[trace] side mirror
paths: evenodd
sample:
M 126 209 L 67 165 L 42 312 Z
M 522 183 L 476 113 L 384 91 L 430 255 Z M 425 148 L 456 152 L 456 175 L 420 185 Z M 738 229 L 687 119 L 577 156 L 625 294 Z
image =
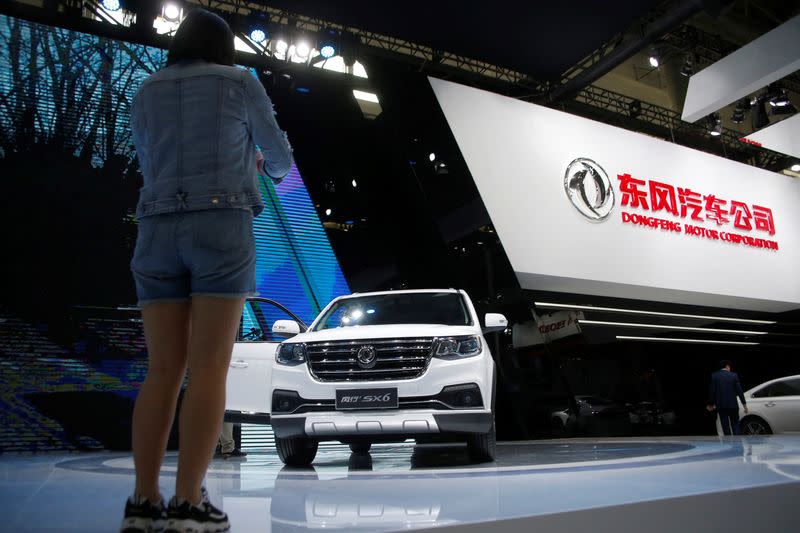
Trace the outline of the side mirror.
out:
M 501 314 L 495 313 L 487 313 L 485 316 L 485 326 L 483 329 L 483 333 L 488 333 L 501 331 L 505 330 L 508 326 L 508 322 L 505 316 Z
M 300 325 L 296 321 L 290 320 L 276 320 L 272 327 L 272 333 L 278 337 L 289 338 L 299 334 L 300 332 Z

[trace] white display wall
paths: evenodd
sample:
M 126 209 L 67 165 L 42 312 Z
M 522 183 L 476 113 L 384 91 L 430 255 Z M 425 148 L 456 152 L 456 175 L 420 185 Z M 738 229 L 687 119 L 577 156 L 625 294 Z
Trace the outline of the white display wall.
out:
M 643 135 L 521 101 L 437 79 L 429 79 L 523 289 L 598 295 L 774 312 L 800 308 L 800 183 L 793 179 Z

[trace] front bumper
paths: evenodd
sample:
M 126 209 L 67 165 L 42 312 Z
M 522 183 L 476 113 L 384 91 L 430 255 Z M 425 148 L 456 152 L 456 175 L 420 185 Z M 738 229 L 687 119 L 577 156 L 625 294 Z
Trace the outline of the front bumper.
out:
M 486 433 L 491 429 L 493 421 L 493 413 L 489 410 L 462 412 L 447 412 L 428 410 L 401 410 L 394 411 L 329 412 L 308 414 L 301 416 L 292 415 L 284 416 L 272 415 L 271 423 L 275 436 L 280 438 L 301 437 L 311 437 L 336 440 L 343 438 L 389 436 L 396 435 L 410 438 L 423 435 L 453 433 Z

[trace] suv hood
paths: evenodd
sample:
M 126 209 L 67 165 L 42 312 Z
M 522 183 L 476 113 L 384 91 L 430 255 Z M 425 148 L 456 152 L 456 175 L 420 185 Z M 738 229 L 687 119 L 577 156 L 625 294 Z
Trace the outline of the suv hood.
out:
M 342 327 L 314 332 L 302 333 L 285 341 L 290 343 L 309 342 L 318 342 L 367 339 L 388 339 L 401 338 L 479 335 L 481 331 L 472 326 L 456 326 L 421 324 L 401 324 L 403 325 L 361 326 Z

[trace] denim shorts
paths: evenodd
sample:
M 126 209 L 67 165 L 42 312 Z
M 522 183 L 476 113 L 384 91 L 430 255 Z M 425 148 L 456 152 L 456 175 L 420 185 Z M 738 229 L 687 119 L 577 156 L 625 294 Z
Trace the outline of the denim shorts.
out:
M 248 297 L 256 294 L 255 265 L 255 247 L 252 224 L 253 214 L 249 209 L 214 209 L 157 215 L 140 218 L 137 239 L 131 266 L 140 307 L 149 303 L 159 301 L 184 301 L 195 295 L 226 297 Z

